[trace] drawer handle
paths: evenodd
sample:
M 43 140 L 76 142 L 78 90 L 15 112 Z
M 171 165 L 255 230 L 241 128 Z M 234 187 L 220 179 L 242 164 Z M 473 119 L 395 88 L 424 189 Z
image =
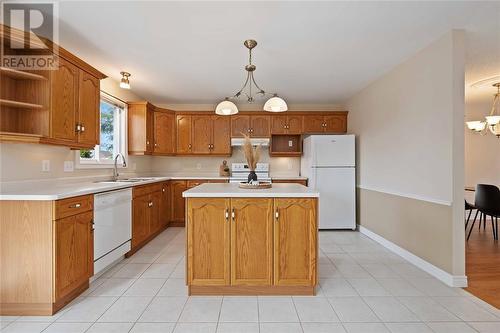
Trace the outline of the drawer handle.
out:
M 70 205 L 69 208 L 80 208 L 81 206 L 81 204 L 79 203 L 75 203 L 77 204 Z

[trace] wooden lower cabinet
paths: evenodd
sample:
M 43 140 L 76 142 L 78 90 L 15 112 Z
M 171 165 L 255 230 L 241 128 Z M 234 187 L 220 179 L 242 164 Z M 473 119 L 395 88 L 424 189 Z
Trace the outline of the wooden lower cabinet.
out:
M 279 198 L 274 201 L 275 216 L 274 239 L 274 284 L 279 286 L 294 285 L 310 286 L 316 283 L 317 245 L 316 200 L 312 199 L 283 199 Z
M 272 183 L 294 183 L 299 184 L 305 186 L 307 186 L 308 182 L 308 180 L 306 179 L 272 179 Z
M 187 203 L 187 281 L 190 295 L 245 295 L 313 294 L 317 281 L 317 219 L 316 212 L 317 198 L 188 198 Z
M 169 182 L 164 182 L 161 184 L 161 188 L 160 209 L 160 222 L 162 226 L 163 227 L 167 227 L 170 221 L 171 217 L 171 199 L 170 186 Z
M 87 212 L 67 217 L 54 221 L 55 239 L 55 298 L 57 300 L 62 299 L 83 284 L 87 282 L 93 271 L 93 230 L 92 232 L 93 211 Z
M 222 198 L 205 198 L 201 199 L 189 199 L 187 207 L 188 214 L 187 245 L 187 259 L 190 263 L 191 268 L 188 272 L 188 281 L 193 285 L 228 285 L 230 282 L 230 267 L 229 248 L 228 244 L 230 239 L 229 208 L 230 200 Z
M 126 256 L 130 256 L 147 243 L 151 239 L 159 233 L 165 227 L 162 222 L 161 217 L 161 209 L 163 193 L 162 188 L 163 190 L 162 184 L 154 183 L 154 184 L 139 186 L 133 188 L 132 213 L 132 249 Z
M 54 201 L 0 201 L 0 315 L 52 315 L 88 288 L 90 278 L 93 274 L 93 194 Z
M 272 262 L 273 208 L 273 199 L 261 198 L 248 198 L 246 199 L 231 199 L 231 239 L 230 243 L 231 255 L 231 285 L 272 285 Z
M 184 226 L 185 220 L 185 200 L 182 196 L 182 192 L 187 191 L 187 184 L 185 180 L 175 180 L 170 182 L 171 196 L 172 203 L 171 208 L 171 224 L 174 226 Z

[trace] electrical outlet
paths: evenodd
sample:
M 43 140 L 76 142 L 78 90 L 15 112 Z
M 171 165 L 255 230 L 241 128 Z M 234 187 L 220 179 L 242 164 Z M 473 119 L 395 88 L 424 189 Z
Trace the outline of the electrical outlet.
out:
M 288 141 L 288 146 L 291 147 L 293 147 L 293 141 L 291 140 Z
M 42 172 L 49 172 L 50 170 L 50 160 L 42 160 Z
M 64 167 L 63 165 L 64 172 L 73 172 L 74 170 L 74 162 L 72 161 L 64 161 Z
M 197 169 L 200 170 L 201 170 L 202 166 L 201 163 L 197 163 L 196 166 Z

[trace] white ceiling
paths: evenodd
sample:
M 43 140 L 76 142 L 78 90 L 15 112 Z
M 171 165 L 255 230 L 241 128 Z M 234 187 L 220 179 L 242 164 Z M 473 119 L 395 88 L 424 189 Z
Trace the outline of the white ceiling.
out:
M 469 27 L 472 21 L 482 22 L 484 13 L 498 13 L 485 19 L 497 21 L 489 24 L 498 27 L 500 2 L 421 2 L 208 2 L 182 2 L 68 1 L 59 4 L 60 28 L 60 43 L 111 77 L 119 79 L 119 72 L 125 70 L 132 73 L 131 84 L 135 93 L 156 104 L 177 104 L 214 103 L 239 89 L 245 77 L 244 66 L 247 62 L 247 51 L 242 44 L 245 39 L 252 38 L 260 43 L 254 51 L 254 62 L 257 66 L 256 77 L 257 83 L 266 90 L 278 93 L 291 104 L 340 104 L 384 73 L 451 29 Z M 481 41 L 475 44 L 482 48 L 492 47 L 488 41 Z M 481 57 L 480 49 L 470 57 Z M 498 52 L 498 42 L 492 42 Z M 487 56 L 483 61 L 492 61 Z M 498 36 L 498 28 L 493 36 Z

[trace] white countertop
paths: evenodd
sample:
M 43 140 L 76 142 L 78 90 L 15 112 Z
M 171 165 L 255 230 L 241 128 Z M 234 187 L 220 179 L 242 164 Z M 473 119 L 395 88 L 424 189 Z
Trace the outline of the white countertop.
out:
M 224 198 L 233 197 L 268 197 L 272 198 L 279 197 L 319 197 L 319 192 L 298 184 L 273 184 L 271 189 L 243 189 L 239 188 L 237 183 L 206 183 L 183 192 L 183 197 L 188 198 L 226 197 Z
M 223 177 L 215 175 L 187 175 L 173 174 L 175 175 L 153 176 L 144 175 L 141 177 L 154 178 L 150 180 L 131 183 L 108 183 L 96 182 L 106 178 L 100 177 L 80 179 L 52 179 L 21 181 L 5 182 L 0 184 L 0 200 L 56 200 L 88 194 L 92 194 L 133 187 L 158 182 L 170 180 L 229 180 L 229 177 Z M 304 177 L 295 177 L 272 177 L 272 179 L 308 179 Z M 135 176 L 128 177 L 128 175 L 123 178 L 134 178 Z

